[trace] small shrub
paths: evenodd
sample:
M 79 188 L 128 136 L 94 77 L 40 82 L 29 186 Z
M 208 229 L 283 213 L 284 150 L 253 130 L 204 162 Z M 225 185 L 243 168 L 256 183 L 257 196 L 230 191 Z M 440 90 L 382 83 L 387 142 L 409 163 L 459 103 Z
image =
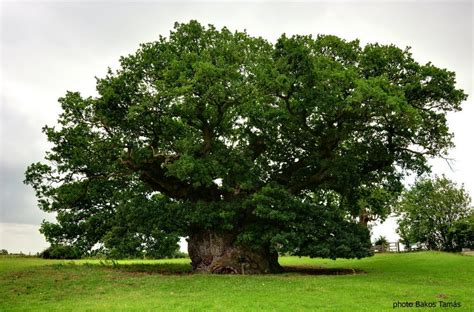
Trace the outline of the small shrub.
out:
M 380 236 L 375 240 L 374 245 L 376 246 L 380 246 L 384 252 L 385 251 L 388 249 L 389 245 L 389 243 L 385 236 Z
M 189 258 L 189 257 L 188 253 L 180 251 L 175 251 L 177 252 L 174 252 L 172 256 L 169 258 Z
M 77 259 L 81 258 L 81 254 L 79 250 L 76 248 L 71 246 L 65 245 L 52 245 L 43 251 L 40 255 L 42 258 L 47 259 Z

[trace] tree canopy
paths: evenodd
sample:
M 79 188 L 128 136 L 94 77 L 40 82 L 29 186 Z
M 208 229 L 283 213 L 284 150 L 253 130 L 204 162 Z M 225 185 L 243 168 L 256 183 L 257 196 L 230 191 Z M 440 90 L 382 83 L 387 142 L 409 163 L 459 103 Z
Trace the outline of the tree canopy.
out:
M 63 110 L 58 120 L 59 126 L 42 129 L 53 146 L 46 156 L 47 163 L 33 163 L 26 172 L 26 182 L 35 188 L 41 209 L 57 213 L 57 223 L 43 223 L 42 230 L 50 242 L 78 245 L 85 252 L 99 245 L 108 253 L 120 255 L 146 252 L 160 256 L 176 246 L 178 236 L 189 237 L 191 259 L 196 269 L 218 264 L 199 254 L 211 253 L 210 258 L 219 259 L 219 267 L 233 272 L 241 270 L 225 261 L 239 254 L 239 262 L 252 262 L 250 258 L 275 258 L 275 252 L 324 257 L 362 257 L 370 255 L 370 242 L 366 224 L 367 216 L 383 218 L 389 213 L 388 204 L 402 189 L 401 180 L 406 171 L 421 173 L 428 170 L 427 157 L 443 155 L 452 144 L 445 113 L 458 110 L 466 95 L 455 87 L 455 73 L 429 64 L 421 65 L 414 60 L 408 48 L 403 50 L 391 45 L 369 44 L 361 48 L 359 41 L 347 41 L 334 36 L 282 36 L 274 43 L 237 31 L 221 30 L 192 21 L 185 24 L 176 24 L 169 37 L 141 45 L 137 52 L 120 59 L 120 68 L 97 80 L 98 97 L 85 97 L 76 92 L 69 92 L 59 100 Z M 205 248 L 219 241 L 219 248 Z M 228 246 L 240 246 L 239 253 Z M 366 220 L 358 224 L 359 216 Z
M 463 248 L 470 248 L 474 247 L 474 208 L 470 206 L 471 200 L 470 196 L 462 186 L 458 186 L 447 178 L 443 176 L 433 179 L 425 178 L 417 181 L 412 188 L 403 193 L 400 201 L 397 205 L 397 212 L 399 216 L 398 224 L 399 226 L 398 232 L 407 245 L 422 244 L 429 249 L 449 251 L 459 251 Z

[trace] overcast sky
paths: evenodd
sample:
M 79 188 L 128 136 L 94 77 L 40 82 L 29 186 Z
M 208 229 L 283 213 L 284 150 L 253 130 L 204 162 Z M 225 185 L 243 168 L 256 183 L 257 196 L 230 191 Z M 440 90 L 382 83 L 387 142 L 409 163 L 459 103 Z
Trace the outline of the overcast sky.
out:
M 156 40 L 160 34 L 167 36 L 175 21 L 184 22 L 195 19 L 204 24 L 212 23 L 219 28 L 226 26 L 232 30 L 247 30 L 249 34 L 266 38 L 273 41 L 282 34 L 333 34 L 349 40 L 359 38 L 362 44 L 371 42 L 392 43 L 400 47 L 411 46 L 414 58 L 421 63 L 432 61 L 434 65 L 457 72 L 457 85 L 471 96 L 463 105 L 464 111 L 449 116 L 450 129 L 454 132 L 456 148 L 448 156 L 454 160 L 451 170 L 445 161 L 433 160 L 434 173 L 444 174 L 459 183 L 464 183 L 467 190 L 474 196 L 474 167 L 472 157 L 474 126 L 474 110 L 472 97 L 473 73 L 473 12 L 472 1 L 386 1 L 371 1 L 289 2 L 249 1 L 237 3 L 228 1 L 212 2 L 184 1 L 180 2 L 86 1 L 51 1 L 45 2 L 1 1 L 1 12 L 0 173 L 0 247 L 11 251 L 38 252 L 48 245 L 37 231 L 42 219 L 54 219 L 37 209 L 33 191 L 22 183 L 24 171 L 30 163 L 41 161 L 48 146 L 40 128 L 46 124 L 53 125 L 59 112 L 58 98 L 64 95 L 66 90 L 79 91 L 86 96 L 95 94 L 95 76 L 104 77 L 107 67 L 117 68 L 119 56 L 133 53 L 140 43 Z M 394 220 L 375 229 L 375 235 L 384 234 L 394 239 Z

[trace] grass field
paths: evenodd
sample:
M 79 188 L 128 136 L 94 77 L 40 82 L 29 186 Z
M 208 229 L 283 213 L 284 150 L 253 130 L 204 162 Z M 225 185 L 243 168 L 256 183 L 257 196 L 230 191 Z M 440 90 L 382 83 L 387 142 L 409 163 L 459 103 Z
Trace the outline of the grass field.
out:
M 317 311 L 474 311 L 474 257 L 443 253 L 422 252 L 401 254 L 381 254 L 360 260 L 330 260 L 288 257 L 281 258 L 280 263 L 285 266 L 301 266 L 305 268 L 352 268 L 366 273 L 343 275 L 313 275 L 319 272 L 306 270 L 274 275 L 244 276 L 189 274 L 189 260 L 126 260 L 115 262 L 103 262 L 96 260 L 61 261 L 0 256 L 0 311 Z M 436 303 L 436 308 L 393 308 L 395 302 L 417 302 Z M 441 308 L 439 301 L 450 302 L 461 307 Z

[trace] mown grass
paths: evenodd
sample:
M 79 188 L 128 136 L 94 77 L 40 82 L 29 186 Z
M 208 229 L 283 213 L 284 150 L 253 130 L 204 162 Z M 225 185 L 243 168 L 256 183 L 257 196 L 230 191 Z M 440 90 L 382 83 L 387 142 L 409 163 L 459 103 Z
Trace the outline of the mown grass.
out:
M 330 260 L 288 257 L 281 257 L 280 264 L 288 266 L 299 266 L 315 268 L 352 268 L 366 273 L 346 275 L 312 275 L 310 270 L 272 275 L 242 276 L 190 274 L 189 259 L 163 260 L 123 260 L 116 262 L 93 260 L 59 261 L 34 258 L 0 257 L 0 311 L 316 311 L 342 311 L 435 310 L 474 311 L 474 257 L 432 252 L 400 254 L 382 254 L 359 260 Z M 425 301 L 437 303 L 437 308 L 403 308 L 393 309 L 393 303 L 398 301 L 407 302 Z M 457 302 L 462 305 L 458 308 L 440 308 L 439 300 L 446 302 Z

